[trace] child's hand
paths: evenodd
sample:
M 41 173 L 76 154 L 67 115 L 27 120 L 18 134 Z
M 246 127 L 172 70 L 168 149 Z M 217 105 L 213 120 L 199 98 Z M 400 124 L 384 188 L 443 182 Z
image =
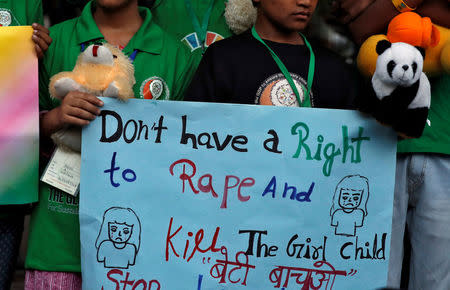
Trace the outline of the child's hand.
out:
M 333 5 L 334 12 L 338 18 L 341 23 L 346 24 L 351 21 L 357 17 L 376 0 L 334 0 Z
M 61 126 L 72 125 L 80 126 L 84 126 L 90 123 L 90 121 L 94 120 L 100 113 L 99 107 L 103 106 L 103 102 L 99 99 L 93 95 L 79 92 L 73 91 L 67 94 L 62 101 L 60 106 L 57 108 L 58 112 L 58 117 Z
M 49 30 L 45 27 L 37 23 L 33 23 L 32 26 L 34 30 L 32 38 L 35 44 L 35 50 L 38 58 L 42 58 L 47 50 L 52 41 L 51 37 L 49 35 Z
M 74 91 L 67 94 L 62 101 L 61 105 L 41 115 L 40 122 L 40 132 L 42 136 L 49 137 L 54 133 L 63 128 L 69 125 L 84 126 L 88 124 L 100 114 L 100 107 L 104 106 L 102 101 L 93 95 Z

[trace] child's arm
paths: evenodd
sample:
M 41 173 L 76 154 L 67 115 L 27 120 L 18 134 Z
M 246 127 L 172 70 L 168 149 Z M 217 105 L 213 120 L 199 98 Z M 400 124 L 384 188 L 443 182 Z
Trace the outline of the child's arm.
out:
M 332 8 L 334 9 L 334 13 L 339 20 L 343 24 L 347 24 L 358 16 L 372 4 L 375 0 L 332 0 Z
M 359 1 L 361 0 L 337 0 L 340 6 L 341 12 L 341 20 L 349 21 L 348 27 L 356 43 L 360 44 L 366 40 L 370 36 L 374 34 L 385 34 L 388 25 L 391 19 L 399 14 L 399 12 L 394 6 L 391 0 Z M 445 7 L 447 0 L 403 0 L 411 7 L 417 7 L 416 13 L 422 14 L 421 11 L 423 5 L 429 5 L 432 1 L 442 6 L 442 1 L 444 6 L 444 7 L 440 9 L 446 11 Z M 366 6 L 355 12 L 350 7 L 362 5 L 363 2 Z
M 99 247 L 97 253 L 97 261 L 100 262 L 105 262 L 106 257 L 104 251 L 103 242 L 102 242 Z
M 95 96 L 88 94 L 74 91 L 68 93 L 64 98 L 60 105 L 46 113 L 41 119 L 41 131 L 44 136 L 50 136 L 51 134 L 68 125 L 84 126 L 90 123 L 94 118 L 101 113 L 99 107 L 103 106 L 103 102 Z
M 335 213 L 337 212 L 333 213 L 331 221 L 331 226 L 338 226 L 338 221 L 335 220 Z

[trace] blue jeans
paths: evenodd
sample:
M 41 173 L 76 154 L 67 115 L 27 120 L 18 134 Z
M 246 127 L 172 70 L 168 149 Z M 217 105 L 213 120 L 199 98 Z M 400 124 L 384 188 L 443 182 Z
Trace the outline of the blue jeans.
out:
M 399 287 L 400 283 L 403 255 L 403 240 L 406 223 L 410 234 L 411 254 L 409 289 L 417 289 L 450 290 L 450 155 L 415 153 L 413 154 L 399 154 L 397 158 L 396 181 L 394 197 L 394 206 L 389 266 L 388 287 Z

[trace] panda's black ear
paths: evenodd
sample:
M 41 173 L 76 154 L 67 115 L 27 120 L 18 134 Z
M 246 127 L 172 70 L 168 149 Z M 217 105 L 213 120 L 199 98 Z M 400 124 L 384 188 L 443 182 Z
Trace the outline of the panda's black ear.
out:
M 416 47 L 419 51 L 423 57 L 424 59 L 425 57 L 425 49 L 422 47 L 416 46 Z
M 387 49 L 391 47 L 391 43 L 387 40 L 382 40 L 377 43 L 376 50 L 377 54 L 380 55 Z

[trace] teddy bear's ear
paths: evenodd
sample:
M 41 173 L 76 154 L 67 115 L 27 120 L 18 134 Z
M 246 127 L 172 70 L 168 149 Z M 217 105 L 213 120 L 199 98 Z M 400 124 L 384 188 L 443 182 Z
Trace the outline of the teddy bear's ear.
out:
M 391 47 L 391 42 L 390 42 L 387 40 L 381 40 L 377 43 L 376 47 L 376 51 L 378 55 L 380 55 L 387 49 Z
M 425 49 L 424 48 L 419 46 L 415 46 L 419 51 L 425 60 Z

